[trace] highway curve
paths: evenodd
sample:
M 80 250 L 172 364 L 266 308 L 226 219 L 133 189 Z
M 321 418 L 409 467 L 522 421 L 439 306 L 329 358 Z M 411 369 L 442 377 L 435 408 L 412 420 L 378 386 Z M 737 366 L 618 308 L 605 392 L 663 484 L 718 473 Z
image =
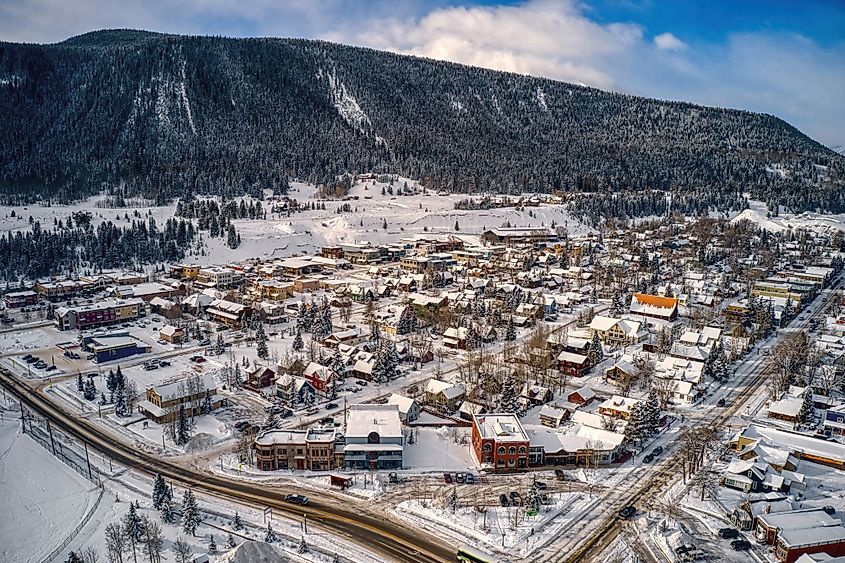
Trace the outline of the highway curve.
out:
M 311 499 L 308 506 L 300 507 L 284 502 L 285 490 L 268 490 L 260 485 L 196 471 L 134 450 L 131 446 L 113 438 L 92 424 L 67 413 L 51 401 L 16 378 L 4 368 L 0 368 L 0 383 L 19 399 L 32 411 L 48 419 L 61 429 L 123 465 L 150 475 L 159 473 L 164 477 L 183 486 L 222 498 L 264 507 L 272 507 L 275 513 L 299 519 L 306 513 L 309 523 L 352 542 L 384 557 L 386 561 L 409 562 L 455 562 L 455 549 L 421 530 L 411 529 L 383 518 L 374 517 L 355 510 L 355 504 L 350 502 L 347 509 Z

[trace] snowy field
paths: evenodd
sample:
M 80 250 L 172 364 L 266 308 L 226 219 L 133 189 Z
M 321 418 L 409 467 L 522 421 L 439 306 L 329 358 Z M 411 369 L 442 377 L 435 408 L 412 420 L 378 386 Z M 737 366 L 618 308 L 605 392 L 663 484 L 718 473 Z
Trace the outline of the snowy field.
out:
M 514 208 L 483 210 L 454 210 L 455 203 L 467 197 L 463 195 L 441 195 L 419 188 L 417 195 L 382 195 L 382 190 L 390 185 L 369 180 L 352 185 L 347 201 L 316 198 L 317 188 L 311 184 L 292 182 L 289 197 L 303 203 L 325 203 L 326 210 L 312 210 L 295 213 L 289 217 L 269 212 L 270 202 L 266 201 L 261 204 L 268 211 L 266 220 L 237 219 L 233 221 L 242 242 L 238 249 L 229 249 L 224 238 L 213 239 L 203 234 L 207 247 L 198 253 L 194 250 L 184 260 L 202 263 L 224 263 L 240 261 L 249 258 L 279 258 L 316 252 L 323 246 L 367 241 L 374 245 L 394 242 L 402 238 L 418 235 L 451 233 L 474 243 L 485 229 L 500 227 L 508 223 L 515 227 L 550 226 L 553 222 L 568 229 L 572 235 L 591 230 L 569 216 L 564 205 L 544 205 L 518 210 Z M 0 206 L 0 233 L 30 230 L 29 216 L 47 229 L 76 211 L 92 212 L 92 226 L 110 220 L 119 227 L 130 226 L 136 208 L 143 218 L 153 217 L 160 227 L 175 213 L 176 203 L 154 207 L 142 202 L 135 208 L 104 208 L 104 196 L 97 196 L 73 205 L 10 207 Z M 394 189 L 407 185 L 411 188 L 417 187 L 417 182 L 399 177 L 393 184 Z M 339 214 L 334 211 L 346 202 L 352 206 L 352 212 Z
M 40 445 L 21 432 L 20 423 L 9 418 L 8 413 L 0 424 L 0 482 L 2 486 L 2 497 L 0 523 L 0 561 L 40 562 L 73 533 L 76 526 L 91 511 L 97 507 L 99 489 L 57 460 Z
M 748 220 L 771 232 L 781 232 L 788 229 L 807 228 L 814 232 L 822 234 L 835 231 L 845 231 L 845 214 L 824 214 L 809 212 L 805 212 L 798 214 L 782 213 L 776 217 L 769 217 L 766 203 L 757 201 L 749 201 L 749 208 L 736 215 L 731 221 Z

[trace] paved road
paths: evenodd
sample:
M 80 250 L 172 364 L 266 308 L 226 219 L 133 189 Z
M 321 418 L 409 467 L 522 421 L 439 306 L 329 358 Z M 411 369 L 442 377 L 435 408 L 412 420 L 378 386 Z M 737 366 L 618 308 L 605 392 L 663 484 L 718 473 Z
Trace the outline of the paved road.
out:
M 647 499 L 657 497 L 681 478 L 682 451 L 674 454 L 655 465 L 642 465 L 634 469 L 605 493 L 592 510 L 586 512 L 570 525 L 571 533 L 564 533 L 544 549 L 539 559 L 558 563 L 577 563 L 596 560 L 615 540 L 623 529 L 625 521 L 617 517 L 618 510 L 627 505 L 641 505 Z M 733 379 L 728 382 L 732 390 L 727 393 L 721 392 L 712 396 L 700 406 L 695 417 L 695 427 L 710 426 L 718 429 L 740 412 L 742 408 L 768 380 L 768 376 L 775 367 L 769 356 L 757 356 L 743 363 Z M 840 297 L 835 290 L 838 285 L 838 280 L 799 316 L 805 320 L 795 319 L 789 328 L 796 329 L 806 328 L 812 319 L 821 315 L 831 303 Z M 715 406 L 716 396 L 725 396 L 728 406 L 722 409 Z M 681 441 L 684 429 L 675 438 L 675 442 Z M 789 333 L 785 330 L 778 338 Z
M 254 484 L 202 472 L 137 451 L 85 420 L 81 420 L 68 413 L 4 369 L 0 368 L 0 383 L 34 413 L 49 419 L 55 425 L 121 464 L 140 472 L 150 474 L 160 473 L 167 479 L 198 491 L 222 498 L 262 507 L 272 506 L 274 512 L 298 519 L 307 514 L 309 523 L 349 540 L 390 561 L 407 562 L 452 562 L 455 558 L 456 549 L 418 529 L 411 529 L 379 516 L 365 513 L 354 506 L 338 506 L 320 499 L 313 499 L 308 506 L 302 507 L 286 503 L 283 499 L 285 493 L 300 492 L 292 487 L 269 489 L 264 485 Z

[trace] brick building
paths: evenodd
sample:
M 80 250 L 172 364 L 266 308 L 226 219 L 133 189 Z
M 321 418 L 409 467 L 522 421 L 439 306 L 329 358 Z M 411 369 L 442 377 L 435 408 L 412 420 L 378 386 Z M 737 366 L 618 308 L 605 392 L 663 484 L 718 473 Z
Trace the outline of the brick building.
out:
M 495 471 L 504 471 L 520 469 L 524 469 L 528 467 L 530 441 L 517 416 L 510 414 L 486 414 L 472 416 L 472 445 L 475 456 L 482 466 L 491 468 Z

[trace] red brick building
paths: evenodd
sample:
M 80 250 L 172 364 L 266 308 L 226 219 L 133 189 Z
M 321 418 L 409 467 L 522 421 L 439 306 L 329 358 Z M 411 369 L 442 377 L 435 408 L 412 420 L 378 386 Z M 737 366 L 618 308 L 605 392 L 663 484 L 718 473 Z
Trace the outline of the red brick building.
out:
M 483 415 L 474 415 L 472 421 L 472 444 L 475 457 L 482 466 L 490 468 L 496 471 L 509 471 L 528 468 L 529 454 L 529 438 L 516 415 L 510 414 L 485 414 Z

